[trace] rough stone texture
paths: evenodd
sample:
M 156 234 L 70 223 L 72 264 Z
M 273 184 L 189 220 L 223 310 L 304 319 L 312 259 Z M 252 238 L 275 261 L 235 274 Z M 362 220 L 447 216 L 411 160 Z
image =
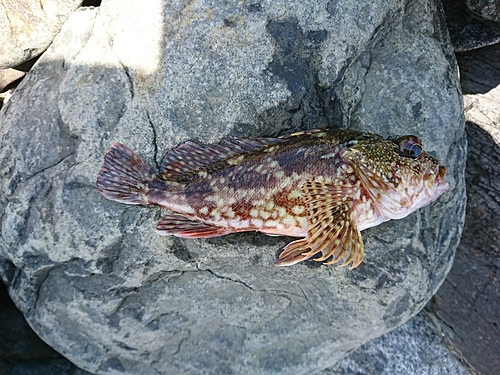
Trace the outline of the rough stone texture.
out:
M 88 375 L 89 373 L 83 370 L 77 368 L 41 340 L 36 335 L 26 322 L 22 314 L 18 311 L 13 303 L 9 298 L 4 284 L 0 281 L 0 338 L 0 375 Z
M 500 22 L 500 3 L 496 0 L 465 0 L 468 9 L 472 12 L 477 16 L 485 20 L 493 21 L 497 23 Z
M 24 76 L 25 72 L 14 69 L 2 69 L 0 72 L 0 110 L 4 103 L 11 97 L 13 92 L 15 88 Z
M 467 194 L 467 212 L 463 236 L 457 251 L 455 262 L 445 282 L 427 308 L 431 313 L 436 324 L 440 329 L 449 348 L 472 374 L 496 375 L 500 373 L 500 225 L 499 217 L 500 206 L 500 44 L 458 55 L 464 98 L 468 140 L 468 155 L 466 172 Z
M 25 72 L 14 69 L 3 69 L 1 70 L 0 71 L 0 92 L 2 92 L 6 91 L 6 89 L 17 81 L 24 77 L 25 73 Z
M 40 54 L 45 51 L 71 13 L 75 11 L 81 4 L 83 0 L 0 0 L 0 69 L 14 67 Z
M 442 0 L 443 7 L 445 11 L 447 24 L 452 44 L 456 52 L 462 52 L 480 48 L 500 42 L 500 32 L 497 28 L 493 27 L 493 23 L 488 23 L 473 16 L 467 8 L 464 0 Z
M 245 373 L 301 374 L 326 368 L 360 345 L 401 324 L 418 312 L 437 289 L 450 267 L 463 223 L 465 195 L 463 176 L 465 149 L 463 110 L 455 64 L 440 8 L 426 1 L 286 1 L 223 3 L 205 1 L 157 3 L 139 7 L 135 2 L 106 1 L 97 9 L 81 10 L 72 15 L 52 45 L 26 77 L 0 114 L 1 224 L 1 273 L 15 302 L 39 336 L 77 365 L 98 374 Z M 187 139 L 211 144 L 226 136 L 272 136 L 288 130 L 327 126 L 353 127 L 389 136 L 416 133 L 447 167 L 450 190 L 434 204 L 400 221 L 387 223 L 364 232 L 367 259 L 356 271 L 321 266 L 312 261 L 289 268 L 271 268 L 278 252 L 290 240 L 249 233 L 204 240 L 185 240 L 159 237 L 152 232 L 161 210 L 121 205 L 100 198 L 94 180 L 108 146 L 117 140 L 129 146 L 153 164 L 170 148 Z
M 438 334 L 435 327 L 424 312 L 420 312 L 417 316 L 401 326 L 390 332 L 361 346 L 352 353 L 328 369 L 324 370 L 320 375 L 349 375 L 353 374 L 362 375 L 419 375 L 423 374 L 450 375 L 467 375 L 467 373 L 450 354 Z M 0 374 L 37 375 L 85 375 L 89 373 L 74 366 L 38 338 L 27 324 L 22 315 L 10 300 L 4 285 L 0 281 L 0 337 L 9 338 L 0 342 Z
M 440 338 L 436 333 L 436 329 L 431 320 L 426 314 L 422 312 L 405 324 L 393 331 L 363 345 L 347 357 L 343 359 L 330 368 L 319 373 L 321 375 L 420 375 L 424 374 L 435 375 L 468 375 L 467 371 L 453 358 Z

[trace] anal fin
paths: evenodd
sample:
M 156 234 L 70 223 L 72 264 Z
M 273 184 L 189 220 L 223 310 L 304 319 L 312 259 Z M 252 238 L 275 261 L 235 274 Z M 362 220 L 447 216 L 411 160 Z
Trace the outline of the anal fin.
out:
M 209 224 L 186 217 L 182 215 L 174 214 L 169 214 L 160 218 L 156 227 L 156 232 L 160 235 L 172 235 L 183 238 L 209 238 L 221 236 L 230 233 L 227 228 Z
M 285 247 L 275 265 L 282 266 L 292 265 L 321 253 L 320 257 L 313 260 L 318 261 L 324 261 L 332 259 L 324 264 L 330 265 L 344 259 L 342 266 L 352 263 L 351 269 L 357 267 L 364 258 L 364 247 L 361 235 L 353 216 L 353 198 L 356 187 L 352 186 L 326 184 L 309 180 L 302 188 L 306 206 L 308 225 L 308 233 L 306 238 L 297 240 L 290 243 Z

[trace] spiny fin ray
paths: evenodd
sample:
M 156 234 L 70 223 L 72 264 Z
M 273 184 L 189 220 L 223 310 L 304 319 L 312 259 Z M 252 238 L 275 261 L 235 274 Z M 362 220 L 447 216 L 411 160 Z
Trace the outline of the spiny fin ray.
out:
M 221 236 L 231 232 L 226 228 L 191 219 L 182 215 L 176 214 L 169 214 L 162 217 L 157 224 L 156 228 L 156 232 L 161 235 L 172 235 L 183 238 L 209 238 Z
M 212 146 L 201 145 L 188 141 L 168 152 L 164 157 L 160 165 L 160 174 L 164 179 L 183 183 L 188 182 L 200 171 L 205 171 L 208 173 L 213 173 L 228 166 L 231 159 L 254 152 L 258 152 L 263 151 L 266 147 L 283 143 L 285 139 L 277 138 L 261 138 L 247 139 L 234 137 L 229 139 L 223 140 L 220 144 Z
M 344 260 L 342 267 L 352 262 L 352 268 L 357 267 L 363 259 L 364 253 L 364 247 L 361 235 L 353 216 L 353 199 L 355 186 L 328 184 L 309 180 L 302 189 L 305 199 L 309 229 L 307 237 L 290 243 L 284 249 L 275 265 L 285 266 L 295 264 L 318 254 L 322 255 L 315 261 L 325 261 L 332 256 L 332 260 L 324 263 L 329 265 Z M 323 208 L 329 206 L 329 211 Z

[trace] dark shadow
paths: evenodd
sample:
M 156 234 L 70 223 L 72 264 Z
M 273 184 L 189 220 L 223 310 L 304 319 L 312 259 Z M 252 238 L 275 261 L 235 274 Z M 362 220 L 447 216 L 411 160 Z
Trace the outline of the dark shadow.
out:
M 37 56 L 11 69 L 2 70 L 2 72 L 6 71 L 10 71 L 14 70 L 20 73 L 14 76 L 20 78 L 13 79 L 13 77 L 9 75 L 0 78 L 0 111 L 2 108 L 6 97 L 8 92 L 12 93 L 25 77 L 25 73 L 29 71 L 32 67 L 38 60 L 40 56 Z
M 456 52 L 476 49 L 494 44 L 500 42 L 500 34 L 494 31 L 491 26 L 486 23 L 474 18 L 467 8 L 464 0 L 442 0 L 443 8 L 445 12 L 447 25 L 451 41 Z
M 490 123 L 482 126 L 472 122 L 466 122 L 468 145 L 465 176 L 467 192 L 467 203 L 465 221 L 461 240 L 457 249 L 454 263 L 444 283 L 426 307 L 442 335 L 444 341 L 459 362 L 471 372 L 491 375 L 500 373 L 500 358 L 498 354 L 498 344 L 500 340 L 500 302 L 498 295 L 500 288 L 500 223 L 499 219 L 500 205 L 500 137 L 495 138 L 484 129 L 498 127 L 491 118 Z M 500 85 L 500 43 L 488 47 L 457 54 L 457 60 L 460 70 L 460 76 L 463 94 L 485 94 Z M 467 101 L 473 106 L 475 101 L 482 99 L 469 96 Z M 496 98 L 496 105 L 499 105 L 500 98 Z
M 491 46 L 471 51 L 456 54 L 457 60 L 460 70 L 460 75 L 462 90 L 463 94 L 483 94 L 500 85 L 500 43 Z
M 88 7 L 93 6 L 95 7 L 100 6 L 102 1 L 100 0 L 84 0 L 81 6 L 84 7 Z
M 69 361 L 49 346 L 39 338 L 27 323 L 23 315 L 16 307 L 8 295 L 7 289 L 4 283 L 0 281 L 0 338 L 0 374 L 18 374 L 22 375 L 27 374 L 75 375 L 87 375 L 89 373 L 76 367 Z
M 494 270 L 500 271 L 500 223 L 498 219 L 500 210 L 500 168 L 500 139 L 493 139 L 491 135 L 481 127 L 471 122 L 466 122 L 466 128 L 468 140 L 468 155 L 465 175 L 468 199 L 465 224 L 461 244 L 469 248 L 476 258 L 481 259 L 483 263 L 487 264 Z
M 491 375 L 500 374 L 500 358 L 498 354 L 498 344 L 500 340 L 500 302 L 498 295 L 500 288 L 500 223 L 497 216 L 500 211 L 500 154 L 499 140 L 494 140 L 489 133 L 476 124 L 468 122 L 466 125 L 468 138 L 468 155 L 466 171 L 467 205 L 466 215 L 462 238 L 457 250 L 453 266 L 443 284 L 426 308 L 435 316 L 434 320 L 440 330 L 444 333 L 443 338 L 452 353 L 459 353 L 456 357 L 470 372 Z

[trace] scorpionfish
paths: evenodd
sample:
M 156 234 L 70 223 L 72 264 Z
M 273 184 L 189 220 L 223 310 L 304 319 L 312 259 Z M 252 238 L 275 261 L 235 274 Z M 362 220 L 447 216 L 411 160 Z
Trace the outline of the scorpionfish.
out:
M 330 264 L 342 261 L 341 265 L 359 266 L 364 257 L 364 246 L 360 231 L 392 219 L 399 219 L 432 202 L 447 190 L 449 184 L 444 181 L 446 168 L 439 165 L 439 161 L 424 151 L 422 141 L 415 136 L 409 135 L 394 139 L 386 139 L 378 135 L 350 130 L 330 129 L 313 129 L 275 138 L 229 138 L 216 145 L 201 145 L 188 141 L 164 155 L 158 174 L 126 146 L 114 143 L 105 156 L 103 165 L 97 177 L 97 188 L 102 196 L 113 201 L 129 204 L 155 205 L 171 210 L 157 222 L 156 230 L 159 235 L 172 235 L 184 238 L 209 238 L 236 232 L 257 231 L 267 234 L 301 237 L 285 246 L 275 265 L 291 265 L 310 258 Z

